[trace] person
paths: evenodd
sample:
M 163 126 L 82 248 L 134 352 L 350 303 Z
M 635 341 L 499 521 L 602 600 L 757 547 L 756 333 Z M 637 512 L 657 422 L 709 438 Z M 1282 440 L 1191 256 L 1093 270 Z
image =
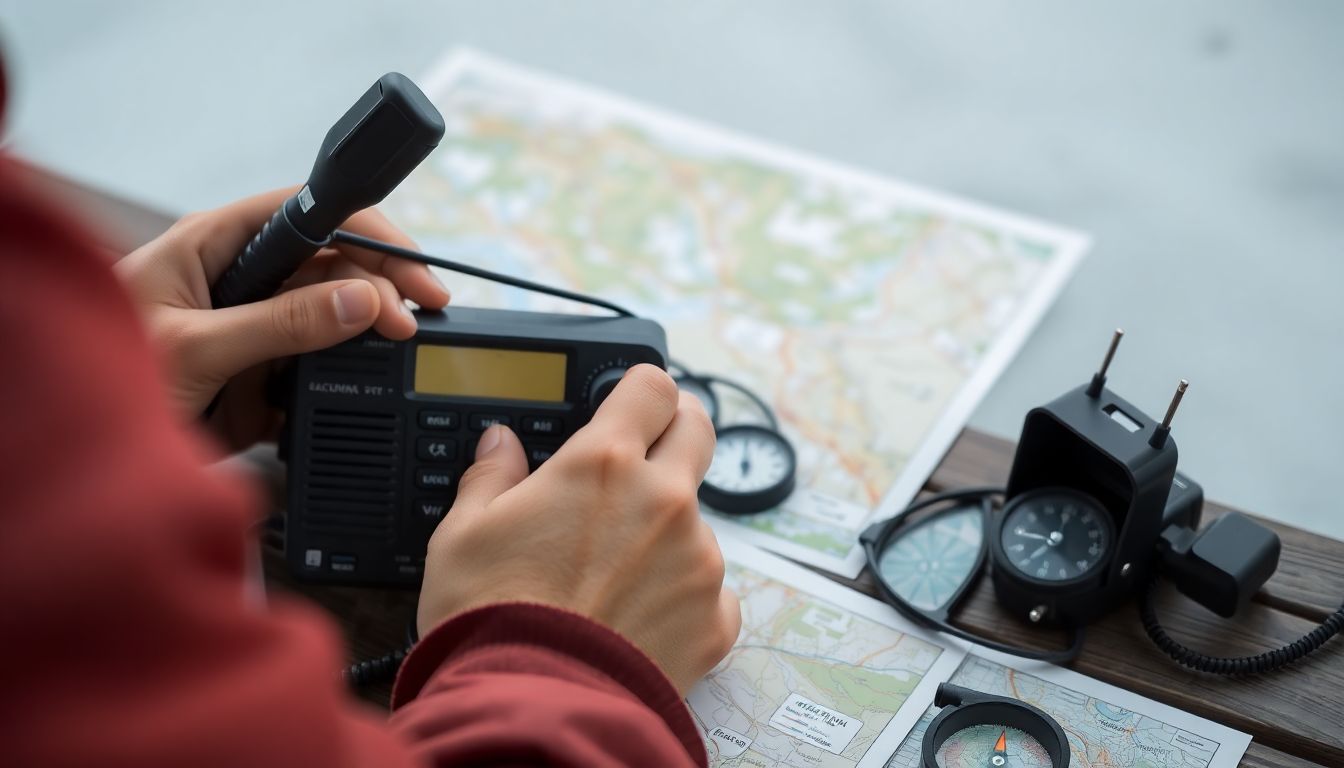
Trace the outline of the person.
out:
M 390 719 L 352 703 L 337 675 L 343 657 L 335 628 L 313 608 L 275 597 L 265 605 L 250 588 L 261 497 L 244 479 L 212 465 L 222 454 L 274 435 L 281 416 L 266 405 L 262 389 L 272 361 L 346 340 L 371 327 L 388 338 L 407 339 L 416 327 L 403 299 L 431 308 L 444 307 L 450 296 L 423 266 L 346 247 L 320 252 L 269 301 L 212 311 L 207 287 L 291 190 L 277 191 L 186 218 L 111 268 L 84 231 L 35 192 L 14 159 L 0 158 L 0 569 L 0 631 L 8 661 L 0 690 L 0 764 L 14 766 L 512 765 L 619 766 L 706 765 L 705 744 L 682 697 L 727 653 L 741 628 L 738 598 L 724 586 L 724 562 L 713 534 L 697 513 L 696 490 L 712 456 L 714 433 L 702 406 L 651 365 L 631 369 L 591 420 L 530 477 L 519 440 L 504 426 L 484 433 L 452 508 L 430 540 L 416 619 L 421 638 L 395 681 Z M 355 232 L 413 247 L 384 217 L 368 209 L 345 223 Z M 223 392 L 207 426 L 199 418 L 218 391 Z

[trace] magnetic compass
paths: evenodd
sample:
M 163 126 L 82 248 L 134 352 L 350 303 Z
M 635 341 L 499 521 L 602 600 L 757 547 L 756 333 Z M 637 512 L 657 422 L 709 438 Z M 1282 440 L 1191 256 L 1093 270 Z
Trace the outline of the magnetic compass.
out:
M 921 768 L 1069 768 L 1071 756 L 1067 740 L 1058 722 L 1045 712 L 1021 700 L 983 693 L 943 682 L 936 690 L 934 705 L 942 708 L 924 731 L 921 746 Z
M 792 493 L 795 484 L 796 456 L 789 442 L 776 430 L 758 425 L 738 425 L 717 430 L 717 441 L 711 465 L 699 490 L 699 496 L 704 503 L 718 511 L 733 514 L 744 514 L 764 511 L 780 504 Z

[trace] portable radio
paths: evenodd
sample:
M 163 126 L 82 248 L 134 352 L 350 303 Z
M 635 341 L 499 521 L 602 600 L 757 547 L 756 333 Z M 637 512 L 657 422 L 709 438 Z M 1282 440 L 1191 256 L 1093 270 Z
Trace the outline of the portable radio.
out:
M 645 362 L 667 368 L 666 334 L 658 323 L 645 319 L 451 307 L 441 312 L 417 312 L 419 330 L 409 341 L 390 341 L 372 332 L 332 348 L 300 356 L 295 367 L 284 451 L 289 467 L 285 551 L 290 570 L 304 580 L 371 585 L 419 585 L 429 535 L 452 506 L 458 482 L 473 459 L 477 439 L 491 424 L 505 424 L 519 434 L 532 470 L 543 462 L 571 435 L 582 427 L 629 367 Z

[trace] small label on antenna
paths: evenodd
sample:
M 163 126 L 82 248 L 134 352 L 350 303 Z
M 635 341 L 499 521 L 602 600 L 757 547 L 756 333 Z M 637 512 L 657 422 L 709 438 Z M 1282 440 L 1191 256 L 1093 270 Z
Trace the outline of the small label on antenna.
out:
M 302 212 L 307 213 L 315 204 L 315 200 L 308 186 L 306 184 L 298 194 L 297 198 Z

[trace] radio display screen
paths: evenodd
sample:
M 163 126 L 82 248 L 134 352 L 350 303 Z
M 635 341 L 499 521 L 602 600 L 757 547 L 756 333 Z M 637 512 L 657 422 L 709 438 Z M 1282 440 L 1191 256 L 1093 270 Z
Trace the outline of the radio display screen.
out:
M 565 397 L 567 355 L 563 353 L 499 349 L 493 348 L 420 344 L 416 350 L 413 391 L 420 394 L 553 402 L 563 402 Z

